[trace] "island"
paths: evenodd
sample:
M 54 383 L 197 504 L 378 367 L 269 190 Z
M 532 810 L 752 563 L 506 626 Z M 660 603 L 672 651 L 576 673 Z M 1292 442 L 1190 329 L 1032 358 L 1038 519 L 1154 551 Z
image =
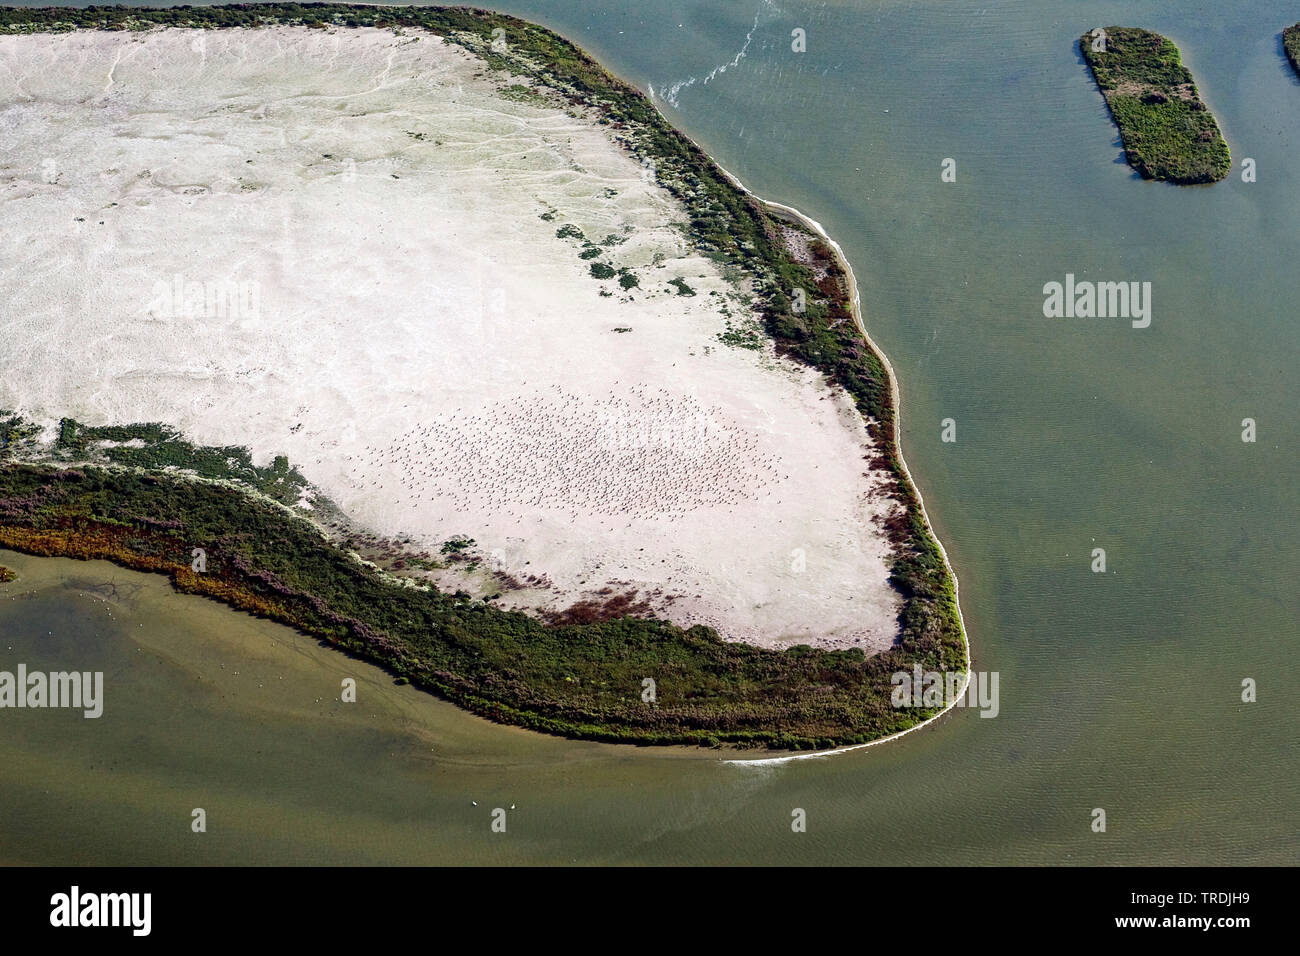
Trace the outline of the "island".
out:
M 0 9 L 1 88 L 22 146 L 3 171 L 29 257 L 3 265 L 10 300 L 5 325 L 18 371 L 0 382 L 0 546 L 0 550 L 98 560 L 169 576 L 175 587 L 293 627 L 489 719 L 571 737 L 627 743 L 818 749 L 875 742 L 920 727 L 956 701 L 895 706 L 892 676 L 919 671 L 965 680 L 971 666 L 954 576 L 900 451 L 896 378 L 866 332 L 852 271 L 838 246 L 807 216 L 749 193 L 633 88 L 554 32 L 509 16 L 463 8 L 264 4 L 233 7 Z M 78 256 L 96 280 L 47 272 L 58 255 Z
M 1212 183 L 1223 179 L 1231 168 L 1230 152 L 1213 115 L 1200 98 L 1190 71 L 1183 65 L 1178 47 L 1166 38 L 1144 29 L 1113 26 L 1089 31 L 1080 38 L 1079 47 L 1119 129 L 1127 161 L 1144 178 L 1184 185 Z
M 1282 35 L 1283 44 L 1287 57 L 1296 73 L 1300 78 L 1300 22 L 1284 29 Z

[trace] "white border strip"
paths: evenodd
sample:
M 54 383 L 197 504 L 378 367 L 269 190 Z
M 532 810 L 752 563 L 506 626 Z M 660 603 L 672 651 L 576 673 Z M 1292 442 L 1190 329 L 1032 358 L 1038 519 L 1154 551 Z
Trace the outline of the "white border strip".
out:
M 853 317 L 861 335 L 881 360 L 889 380 L 894 413 L 894 440 L 902 471 L 917 497 L 924 523 L 937 546 L 953 584 L 955 604 L 965 652 L 966 678 L 959 693 L 936 715 L 903 731 L 878 739 L 831 750 L 791 754 L 778 757 L 750 759 L 725 759 L 723 763 L 742 766 L 760 766 L 780 764 L 796 760 L 827 757 L 887 743 L 930 725 L 956 706 L 964 698 L 972 676 L 972 666 L 970 646 L 961 612 L 958 579 L 942 543 L 932 527 L 920 489 L 912 477 L 902 453 L 901 430 L 901 395 L 896 374 L 886 354 L 872 339 L 867 331 L 862 317 L 858 287 L 851 265 L 841 247 L 826 231 L 822 225 L 793 207 L 766 199 L 751 192 L 740 180 L 710 157 L 707 152 L 695 144 L 736 187 L 765 206 L 797 220 L 815 232 L 830 245 L 847 274 L 852 295 Z M 660 111 L 660 115 L 670 127 L 675 128 Z

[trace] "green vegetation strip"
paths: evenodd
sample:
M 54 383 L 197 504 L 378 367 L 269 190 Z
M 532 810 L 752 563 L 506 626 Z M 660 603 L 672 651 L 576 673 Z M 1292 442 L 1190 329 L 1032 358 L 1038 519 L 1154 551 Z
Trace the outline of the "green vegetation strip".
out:
M 889 705 L 890 675 L 918 659 L 913 649 L 898 648 L 869 659 L 859 650 L 774 652 L 722 641 L 707 627 L 681 629 L 663 621 L 627 618 L 601 623 L 550 627 L 525 614 L 500 610 L 486 602 L 400 584 L 361 564 L 330 543 L 311 523 L 236 488 L 200 480 L 93 467 L 67 469 L 0 464 L 0 547 L 36 554 L 112 560 L 127 567 L 169 574 L 178 587 L 288 625 L 389 669 L 397 678 L 425 688 L 488 718 L 567 736 L 620 742 L 816 748 L 865 741 L 908 728 L 934 711 L 898 710 Z M 642 701 L 643 679 L 654 679 L 657 701 Z M 192 572 L 193 549 L 205 551 L 205 573 Z
M 238 446 L 212 447 L 196 446 L 185 440 L 173 429 L 157 423 L 93 427 L 84 425 L 70 418 L 63 418 L 55 448 L 75 458 L 93 458 L 120 465 L 148 469 L 177 468 L 205 478 L 236 481 L 283 504 L 290 505 L 297 503 L 308 488 L 308 482 L 285 456 L 276 456 L 270 465 L 262 467 L 255 466 L 247 449 Z
M 743 269 L 753 276 L 762 328 L 783 355 L 817 369 L 852 396 L 881 454 L 871 465 L 889 472 L 899 511 L 886 526 L 895 549 L 890 581 L 903 597 L 900 644 L 880 656 L 796 648 L 782 653 L 724 643 L 711 630 L 629 618 L 597 624 L 547 627 L 522 615 L 428 591 L 393 588 L 363 569 L 283 510 L 249 509 L 237 491 L 196 483 L 87 469 L 82 478 L 60 478 L 52 469 L 0 468 L 0 523 L 64 521 L 66 510 L 4 511 L 4 501 L 23 501 L 33 482 L 52 483 L 48 492 L 86 521 L 109 520 L 147 529 L 150 521 L 178 522 L 190 547 L 214 540 L 244 562 L 245 574 L 271 574 L 334 614 L 356 621 L 381 642 L 331 633 L 322 636 L 392 667 L 401 675 L 488 717 L 569 736 L 653 743 L 729 743 L 798 749 L 864 742 L 913 726 L 931 713 L 890 707 L 888 675 L 899 670 L 965 671 L 966 659 L 953 582 L 899 458 L 890 385 L 881 359 L 855 329 L 844 276 L 832 268 L 820 278 L 787 251 L 778 224 L 760 203 L 737 186 L 687 137 L 670 126 L 640 91 L 610 74 L 588 55 L 551 31 L 506 15 L 460 8 L 267 3 L 224 7 L 142 8 L 0 8 L 0 32 L 25 33 L 84 29 L 143 30 L 158 26 L 219 28 L 297 25 L 320 28 L 364 26 L 427 30 L 463 46 L 497 69 L 547 87 L 597 116 L 687 209 L 694 245 L 725 269 Z M 654 707 L 640 702 L 641 680 L 654 677 L 660 699 Z M 286 464 L 264 480 L 274 488 L 297 481 Z M 241 530 L 256 515 L 263 538 Z M 806 293 L 806 309 L 794 308 L 796 289 Z
M 1283 32 L 1283 43 L 1286 54 L 1294 70 L 1300 76 L 1300 23 L 1287 28 Z
M 1182 63 L 1179 49 L 1163 36 L 1141 29 L 1111 26 L 1082 35 L 1079 45 L 1120 131 L 1128 162 L 1145 178 L 1184 184 L 1212 183 L 1225 178 L 1231 166 L 1230 153 L 1212 113 L 1200 99 L 1192 75 Z

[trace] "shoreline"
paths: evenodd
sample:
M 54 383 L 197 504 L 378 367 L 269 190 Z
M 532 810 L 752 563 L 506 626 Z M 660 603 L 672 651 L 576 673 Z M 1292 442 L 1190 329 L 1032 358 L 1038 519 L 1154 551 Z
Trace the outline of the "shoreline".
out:
M 840 245 L 821 224 L 794 207 L 759 196 L 751 191 L 732 173 L 701 149 L 702 153 L 739 189 L 778 214 L 792 218 L 813 231 L 829 245 L 848 277 L 853 318 L 860 334 L 882 363 L 888 378 L 894 415 L 894 443 L 903 473 L 917 498 L 922 518 L 943 559 L 945 567 L 953 584 L 954 598 L 965 653 L 966 673 L 958 693 L 941 711 L 926 720 L 895 734 L 864 743 L 814 752 L 749 760 L 728 758 L 724 763 L 748 765 L 783 763 L 790 760 L 832 756 L 889 742 L 930 725 L 956 707 L 966 695 L 972 675 L 972 659 L 969 638 L 960 605 L 959 581 L 948 554 L 934 528 L 926 509 L 922 493 L 911 473 L 903 454 L 901 438 L 901 391 L 898 378 L 887 355 L 869 335 L 862 314 L 859 290 L 851 264 Z
M 401 617 L 388 613 L 400 598 L 386 593 L 370 604 L 330 587 L 342 571 L 323 558 L 319 564 L 257 548 L 233 548 L 224 602 L 331 635 L 334 643 L 376 658 L 474 713 L 568 737 L 638 743 L 757 746 L 814 757 L 887 742 L 932 722 L 959 702 L 970 684 L 971 652 L 960 607 L 957 577 L 901 451 L 900 386 L 891 362 L 866 331 L 856 279 L 841 246 L 817 222 L 790 206 L 757 197 L 665 118 L 646 94 L 605 70 L 578 47 L 542 27 L 509 17 L 444 8 L 398 9 L 402 23 L 445 36 L 459 26 L 456 42 L 497 69 L 518 70 L 566 96 L 580 95 L 597 120 L 631 132 L 611 139 L 654 169 L 660 186 L 702 218 L 692 237 L 758 278 L 767 335 L 778 349 L 824 377 L 829 388 L 842 390 L 883 448 L 879 471 L 891 478 L 890 496 L 900 505 L 891 582 L 906 599 L 894 647 L 861 663 L 824 651 L 805 661 L 802 654 L 753 655 L 735 646 L 717 649 L 697 627 L 675 635 L 723 710 L 681 705 L 677 713 L 660 709 L 652 721 L 619 705 L 612 714 L 598 694 L 558 685 L 549 700 L 538 699 L 539 689 L 521 684 L 522 698 L 478 685 L 483 662 L 464 672 L 452 661 L 434 671 L 434 658 L 456 651 L 441 646 L 444 627 L 470 624 L 475 640 L 496 638 L 501 627 L 522 627 L 515 639 L 536 630 L 513 616 L 475 615 L 471 625 L 457 596 L 434 595 L 420 613 L 437 623 L 425 639 L 390 626 Z M 129 498 L 154 519 L 164 516 L 191 537 L 205 525 L 205 508 L 224 512 L 228 506 L 200 487 L 193 490 L 199 501 L 179 500 L 170 480 L 153 492 L 94 468 L 84 479 L 121 497 L 96 511 L 87 527 L 48 536 L 48 546 L 94 551 L 83 538 L 96 535 L 99 510 L 109 522 Z M 908 725 L 908 715 L 889 705 L 888 674 L 919 662 L 932 669 L 963 672 L 962 696 Z M 842 276 L 808 318 L 794 314 L 780 291 L 810 286 L 808 267 L 780 236 L 784 220 L 825 242 L 821 263 L 833 259 Z M 588 649 L 581 628 L 563 639 L 562 654 L 593 676 L 621 674 L 621 666 Z M 619 629 L 623 657 L 633 645 L 650 661 L 660 626 L 628 619 L 592 630 L 596 635 Z M 227 22 L 226 16 L 263 18 L 262 9 L 197 8 L 186 13 L 213 28 L 248 25 Z M 518 54 L 496 59 L 486 45 L 488 27 L 499 22 L 509 26 Z M 20 538 L 38 538 L 51 516 L 38 507 L 18 509 L 29 531 L 13 528 Z M 810 688 L 829 679 L 839 708 L 832 718 Z M 759 677 L 783 689 L 777 700 L 745 690 Z M 305 576 L 306 589 L 284 592 L 275 573 Z M 725 657 L 730 677 L 716 688 L 708 676 Z M 196 589 L 218 597 L 178 566 L 183 590 Z M 155 10 L 116 8 L 111 15 L 146 20 Z M 80 493 L 63 473 L 46 476 L 75 498 Z M 339 596 L 334 608 L 313 603 L 313 593 Z M 742 718 L 724 718 L 727 707 L 745 707 Z M 526 651 L 541 663 L 552 650 Z M 872 729 L 890 731 L 895 731 L 866 741 Z M 418 661 L 410 653 L 411 638 L 421 650 Z M 857 329 L 839 328 L 850 314 Z M 109 29 L 99 20 L 81 30 Z M 37 476 L 12 476 L 19 485 Z M 320 12 L 341 16 L 332 5 Z

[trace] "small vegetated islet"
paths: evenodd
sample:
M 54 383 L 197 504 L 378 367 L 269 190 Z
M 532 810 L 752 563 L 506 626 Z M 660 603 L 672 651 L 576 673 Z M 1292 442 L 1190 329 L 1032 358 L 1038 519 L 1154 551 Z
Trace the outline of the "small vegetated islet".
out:
M 1283 29 L 1283 44 L 1287 57 L 1296 73 L 1300 78 L 1300 23 Z
M 1213 115 L 1200 98 L 1190 71 L 1182 64 L 1180 52 L 1172 42 L 1158 34 L 1138 28 L 1107 27 L 1100 31 L 1091 31 L 1080 38 L 1080 48 L 1119 128 L 1127 160 L 1143 177 L 1185 185 L 1217 182 L 1225 177 L 1231 168 L 1230 152 Z

